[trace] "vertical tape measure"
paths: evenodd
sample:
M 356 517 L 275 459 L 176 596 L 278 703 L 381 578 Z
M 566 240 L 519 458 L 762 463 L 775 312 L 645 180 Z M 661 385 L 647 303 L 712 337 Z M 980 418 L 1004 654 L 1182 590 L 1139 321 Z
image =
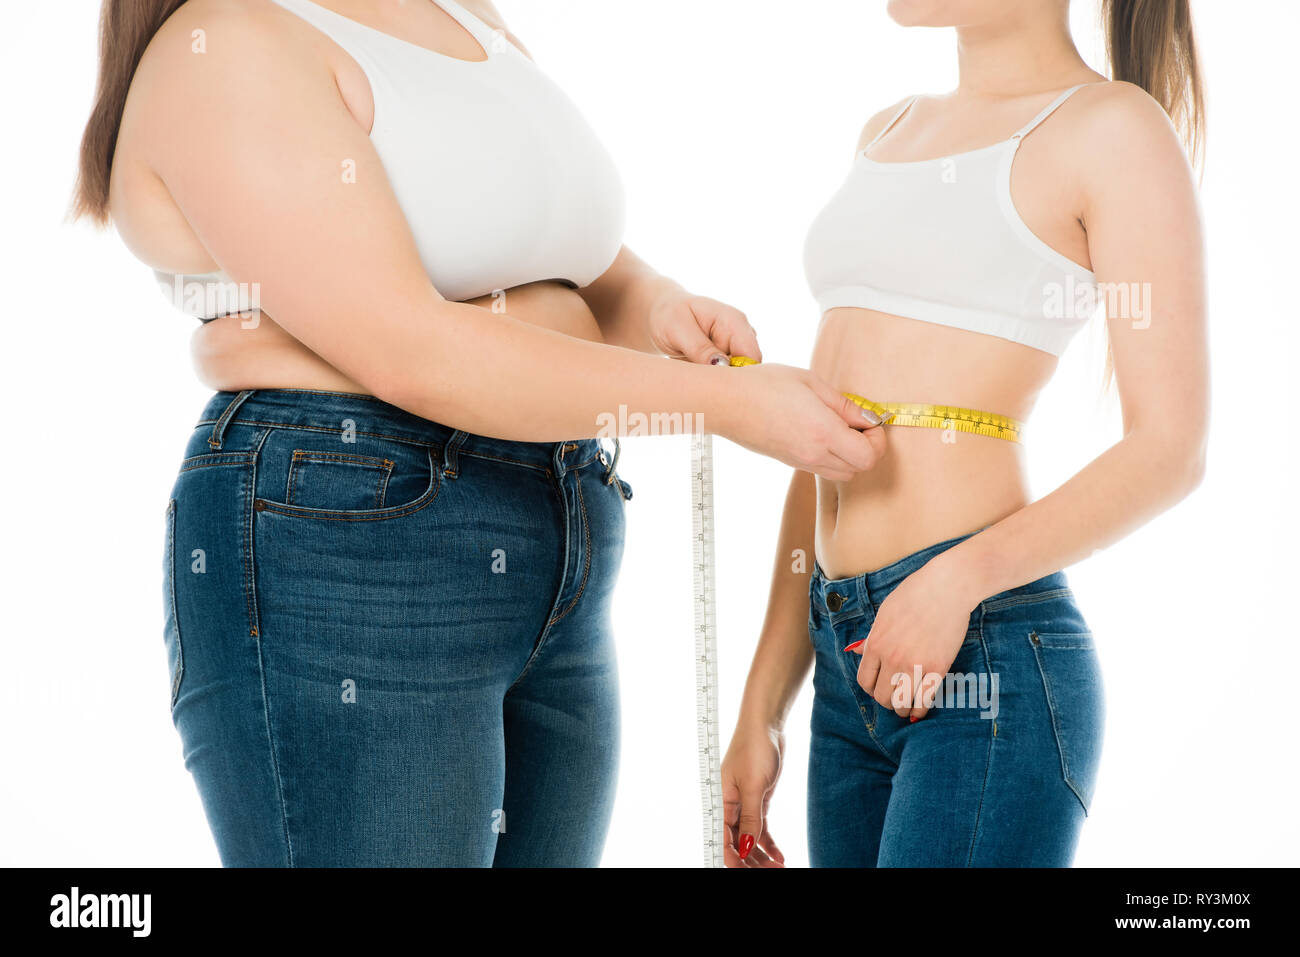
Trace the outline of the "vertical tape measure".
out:
M 698 433 L 692 436 L 692 536 L 694 575 L 694 605 L 697 737 L 699 777 L 703 824 L 704 867 L 722 867 L 725 837 L 721 793 L 717 680 L 716 581 L 714 543 L 713 454 L 711 435 Z

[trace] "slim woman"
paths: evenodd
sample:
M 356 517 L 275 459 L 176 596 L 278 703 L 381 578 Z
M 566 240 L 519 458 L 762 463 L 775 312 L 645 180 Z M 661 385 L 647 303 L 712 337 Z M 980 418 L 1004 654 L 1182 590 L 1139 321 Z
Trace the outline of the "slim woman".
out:
M 780 772 L 785 715 L 810 668 L 815 672 L 807 813 L 813 866 L 1068 866 L 1094 792 L 1103 726 L 1103 696 L 1092 635 L 1061 570 L 1114 542 L 1189 494 L 1202 476 L 1208 413 L 1202 245 L 1194 183 L 1185 149 L 1200 131 L 1201 102 L 1187 0 L 1107 0 L 1104 6 L 1114 82 L 1088 69 L 1070 40 L 1068 0 L 890 0 L 889 13 L 900 25 L 955 27 L 961 83 L 948 95 L 912 97 L 874 116 L 866 126 L 849 176 L 813 225 L 806 246 L 806 272 L 822 313 L 812 368 L 832 385 L 883 402 L 938 404 L 1006 417 L 1008 429 L 966 432 L 957 413 L 940 429 L 885 425 L 887 449 L 876 468 L 845 482 L 796 472 L 788 494 L 768 612 L 723 770 L 733 866 L 779 866 L 783 859 L 765 824 L 766 807 Z M 1123 405 L 1123 438 L 1054 492 L 1031 503 L 1014 424 L 1027 416 L 1073 333 L 1086 321 L 1091 298 L 1105 300 L 1114 377 Z M 811 576 L 800 574 L 799 551 L 817 556 Z
M 611 161 L 571 103 L 506 32 L 491 4 L 369 0 L 107 0 L 100 91 L 84 142 L 78 211 L 115 226 L 132 252 L 160 273 L 179 304 L 203 321 L 192 349 L 201 379 L 216 390 L 189 439 L 167 513 L 165 590 L 172 713 L 225 865 L 593 865 L 599 860 L 613 793 L 619 723 L 608 607 L 622 548 L 625 485 L 598 437 L 602 423 L 661 413 L 660 422 L 698 424 L 828 478 L 846 479 L 875 460 L 868 419 L 808 373 L 786 368 L 746 377 L 711 366 L 718 356 L 759 354 L 742 313 L 686 292 L 622 249 L 623 195 Z

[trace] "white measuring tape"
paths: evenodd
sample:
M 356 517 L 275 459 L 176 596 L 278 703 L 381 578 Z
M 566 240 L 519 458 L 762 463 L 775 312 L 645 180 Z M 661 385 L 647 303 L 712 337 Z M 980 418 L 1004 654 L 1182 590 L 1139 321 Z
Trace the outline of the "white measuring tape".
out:
M 694 568 L 694 605 L 698 766 L 703 822 L 704 866 L 724 867 L 724 824 L 721 789 L 717 681 L 716 580 L 714 544 L 713 454 L 711 434 L 695 434 L 692 438 L 692 537 Z

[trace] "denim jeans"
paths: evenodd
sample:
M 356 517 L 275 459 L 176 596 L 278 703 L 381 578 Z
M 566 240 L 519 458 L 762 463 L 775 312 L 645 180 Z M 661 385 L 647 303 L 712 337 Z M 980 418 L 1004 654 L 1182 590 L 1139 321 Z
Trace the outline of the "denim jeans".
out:
M 808 799 L 808 833 L 813 866 L 868 867 L 1069 866 L 1094 790 L 1104 722 L 1101 678 L 1092 638 L 1062 572 L 988 598 L 971 613 L 965 637 L 934 708 L 915 724 L 877 703 L 855 680 L 860 656 L 842 649 L 868 635 L 882 602 L 905 579 L 932 558 L 970 536 L 962 536 L 922 550 L 880 570 L 852 578 L 829 580 L 815 567 L 810 589 L 810 635 L 816 650 Z
M 173 718 L 225 866 L 594 866 L 599 862 L 614 792 L 619 734 L 616 669 L 608 609 L 623 546 L 625 485 L 614 472 L 615 461 L 597 440 L 539 444 L 495 440 L 445 428 L 368 397 L 295 389 L 216 394 L 191 436 L 167 511 L 164 590 Z

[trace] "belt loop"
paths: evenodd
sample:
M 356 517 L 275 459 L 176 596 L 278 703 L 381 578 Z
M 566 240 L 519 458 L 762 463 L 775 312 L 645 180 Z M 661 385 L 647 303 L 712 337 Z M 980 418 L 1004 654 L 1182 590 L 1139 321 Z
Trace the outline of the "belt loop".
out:
M 614 450 L 612 458 L 605 475 L 605 484 L 609 485 L 614 483 L 616 479 L 616 468 L 621 452 L 621 444 L 618 437 L 614 437 Z
M 857 586 L 858 597 L 865 612 L 872 615 L 878 609 L 868 586 L 867 579 L 867 574 L 858 575 Z
M 246 390 L 238 393 L 226 408 L 215 424 L 208 440 L 209 447 L 214 450 L 220 450 L 223 446 L 225 432 L 235 414 L 245 401 L 253 395 L 255 390 Z
M 455 479 L 458 475 L 458 452 L 469 436 L 467 432 L 456 430 L 444 446 L 443 465 L 443 476 L 449 479 Z

